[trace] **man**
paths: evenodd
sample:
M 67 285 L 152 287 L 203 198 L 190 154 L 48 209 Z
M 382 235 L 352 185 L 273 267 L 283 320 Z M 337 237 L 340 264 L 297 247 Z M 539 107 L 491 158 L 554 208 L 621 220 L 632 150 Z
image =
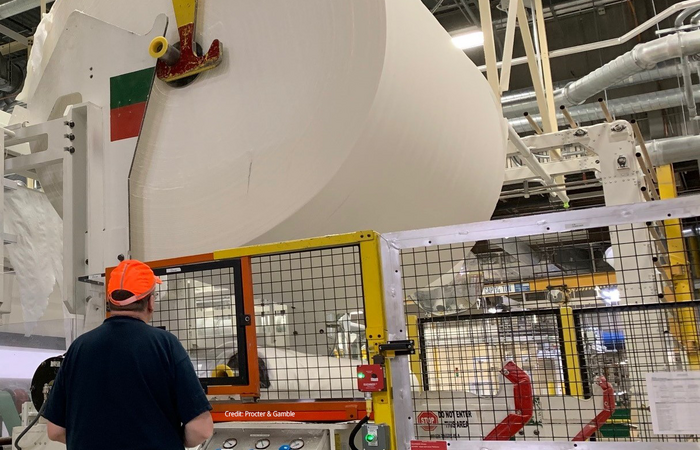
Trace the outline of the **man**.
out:
M 153 316 L 155 287 L 161 282 L 147 265 L 135 260 L 125 260 L 111 274 L 108 286 L 108 298 L 111 308 L 111 316 L 99 327 L 81 336 L 70 346 L 50 393 L 44 416 L 48 421 L 48 435 L 51 440 L 66 443 L 68 450 L 86 449 L 115 450 L 173 450 L 200 445 L 213 434 L 213 426 L 210 405 L 200 384 L 188 355 L 176 337 L 169 332 L 147 325 Z

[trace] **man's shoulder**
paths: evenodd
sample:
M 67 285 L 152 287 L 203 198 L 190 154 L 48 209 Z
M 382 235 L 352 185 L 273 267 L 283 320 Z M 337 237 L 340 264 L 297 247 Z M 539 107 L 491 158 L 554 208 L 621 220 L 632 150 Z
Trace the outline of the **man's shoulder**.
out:
M 172 333 L 168 331 L 163 327 L 148 326 L 149 332 L 153 334 L 156 338 L 167 340 L 171 342 L 180 344 L 178 338 Z
M 169 360 L 173 362 L 177 362 L 187 356 L 185 349 L 174 334 L 164 329 L 152 326 L 144 322 L 126 322 L 131 325 L 127 328 L 118 326 L 114 327 L 114 321 L 106 320 L 103 324 L 77 338 L 71 346 L 69 353 L 82 352 L 82 349 L 99 349 L 123 333 L 128 333 L 130 342 L 138 342 L 137 347 L 133 351 L 151 352 L 155 349 Z
M 73 345 L 78 347 L 87 343 L 101 340 L 105 338 L 112 338 L 115 332 L 127 332 L 131 335 L 137 335 L 143 337 L 149 337 L 158 341 L 171 343 L 175 342 L 179 343 L 176 336 L 169 332 L 163 329 L 151 326 L 142 321 L 138 320 L 123 322 L 129 324 L 128 328 L 115 327 L 115 321 L 107 319 L 99 326 L 94 329 L 83 334 L 74 340 Z
M 71 345 L 71 349 L 72 348 L 78 347 L 85 343 L 93 340 L 102 333 L 102 330 L 104 326 L 104 323 L 99 326 L 78 336 Z

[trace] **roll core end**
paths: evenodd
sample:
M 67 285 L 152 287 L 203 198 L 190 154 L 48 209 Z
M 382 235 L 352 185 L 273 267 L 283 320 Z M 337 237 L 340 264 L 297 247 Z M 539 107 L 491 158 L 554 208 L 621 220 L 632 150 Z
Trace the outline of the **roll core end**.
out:
M 152 57 L 157 59 L 163 57 L 166 53 L 168 49 L 169 44 L 166 38 L 162 36 L 154 38 L 151 42 L 149 46 L 149 53 Z

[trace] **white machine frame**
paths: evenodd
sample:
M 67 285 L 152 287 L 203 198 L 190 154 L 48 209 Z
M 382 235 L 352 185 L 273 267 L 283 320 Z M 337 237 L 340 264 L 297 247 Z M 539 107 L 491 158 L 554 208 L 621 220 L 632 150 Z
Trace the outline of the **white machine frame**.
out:
M 596 170 L 602 182 L 606 206 L 612 206 L 645 202 L 654 186 L 646 186 L 643 170 L 636 156 L 637 150 L 633 126 L 627 121 L 620 120 L 610 123 L 602 123 L 586 127 L 570 129 L 547 134 L 529 136 L 521 140 L 533 152 L 551 151 L 570 145 L 578 145 L 597 155 L 590 166 L 592 156 L 556 162 L 551 164 L 568 164 L 567 172 L 578 162 L 581 170 Z M 658 286 L 652 283 L 655 278 L 655 268 L 652 256 L 655 250 L 650 248 L 650 232 L 643 226 L 639 224 L 619 227 L 612 237 L 615 258 L 626 261 L 625 269 L 616 271 L 621 280 L 620 285 L 629 292 L 621 292 L 622 297 L 630 296 L 641 299 L 641 303 L 654 303 L 658 301 Z M 552 177 L 563 175 L 563 173 L 550 173 Z M 637 244 L 621 244 L 617 242 L 635 243 Z
M 76 297 L 76 289 L 80 288 L 77 278 L 88 273 L 101 273 L 104 269 L 106 244 L 103 234 L 99 230 L 105 231 L 104 214 L 104 201 L 105 179 L 109 177 L 109 168 L 104 165 L 102 131 L 102 109 L 90 102 L 69 107 L 63 117 L 46 122 L 32 125 L 22 123 L 5 127 L 1 144 L 6 153 L 14 146 L 27 143 L 43 147 L 40 151 L 24 155 L 20 154 L 4 160 L 4 174 L 18 174 L 36 178 L 30 171 L 52 165 L 63 165 L 63 259 L 64 265 L 62 297 L 69 311 L 74 314 L 83 314 L 86 305 L 82 302 L 68 300 Z M 1 213 L 4 203 L 0 207 Z
M 554 213 L 535 216 L 384 234 L 380 238 L 385 309 L 389 311 L 405 311 L 400 253 L 402 249 L 454 244 L 486 240 L 575 231 L 598 227 L 626 226 L 632 223 L 646 223 L 672 218 L 687 218 L 700 216 L 700 196 L 686 197 L 649 203 L 642 203 Z M 399 450 L 411 449 L 411 441 L 415 439 L 413 404 L 408 356 L 397 356 L 389 360 L 396 421 L 396 435 L 399 442 Z M 390 340 L 404 340 L 409 339 L 405 314 L 392 314 L 387 316 L 387 325 Z M 540 442 L 534 443 L 523 442 L 510 444 L 519 448 L 535 445 L 545 449 L 548 444 L 557 449 L 590 448 L 591 443 Z M 495 449 L 502 444 L 494 442 L 484 443 L 476 447 L 474 441 L 450 441 L 450 449 Z M 682 444 L 644 443 L 642 448 L 697 449 L 699 444 Z M 637 443 L 627 444 L 613 444 L 624 447 L 609 447 L 614 449 L 634 447 Z M 606 443 L 595 448 L 608 448 Z

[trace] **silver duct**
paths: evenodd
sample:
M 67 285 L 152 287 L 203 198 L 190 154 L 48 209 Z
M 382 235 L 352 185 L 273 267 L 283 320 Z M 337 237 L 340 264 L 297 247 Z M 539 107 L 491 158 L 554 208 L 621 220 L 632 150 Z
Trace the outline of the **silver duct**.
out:
M 700 8 L 696 7 L 692 7 L 694 8 L 689 8 L 681 12 L 676 18 L 674 22 L 674 26 L 679 29 L 684 23 L 687 18 L 690 17 L 700 9 Z
M 555 99 L 555 105 L 559 106 L 563 104 L 567 106 L 580 104 L 596 94 L 634 74 L 654 68 L 660 62 L 689 55 L 700 53 L 700 30 L 670 35 L 648 42 L 637 45 L 630 51 L 567 86 Z
M 700 30 L 670 35 L 648 42 L 639 44 L 629 51 L 585 76 L 567 85 L 555 94 L 554 102 L 555 106 L 566 105 L 578 105 L 602 91 L 618 84 L 623 83 L 630 78 L 655 68 L 661 62 L 696 54 L 700 52 Z M 537 107 L 535 102 L 504 107 L 504 116 L 509 117 L 514 117 L 522 114 L 527 111 L 534 111 Z M 674 65 L 673 69 L 665 68 L 656 76 L 670 77 L 678 73 Z M 654 77 L 650 72 L 648 78 Z M 645 77 L 640 77 L 642 83 Z
M 671 89 L 658 92 L 654 92 L 625 98 L 615 99 L 608 102 L 608 107 L 611 113 L 617 116 L 622 116 L 670 108 L 678 107 L 684 104 L 684 92 L 680 89 Z M 579 122 L 592 122 L 604 119 L 604 115 L 598 103 L 590 103 L 585 105 L 575 106 L 568 109 L 572 116 Z M 524 117 L 509 120 L 509 122 L 518 133 L 532 132 L 532 129 Z M 557 110 L 557 121 L 561 126 L 569 124 Z M 700 86 L 693 86 L 694 96 L 700 95 Z M 537 122 L 541 122 L 541 116 L 531 116 Z
M 652 69 L 643 71 L 623 79 L 608 88 L 615 88 L 640 84 L 662 80 L 681 76 L 681 70 L 680 63 L 659 64 Z M 508 118 L 521 116 L 525 112 L 533 113 L 539 109 L 535 100 L 535 92 L 531 89 L 526 89 L 521 91 L 516 91 L 502 97 L 503 109 L 504 116 Z M 567 84 L 559 85 L 555 95 L 561 95 L 561 91 Z
M 693 94 L 691 72 L 691 64 L 689 56 L 685 55 L 681 59 L 681 67 L 683 82 L 683 88 L 689 115 L 689 119 L 688 128 L 692 134 L 697 134 L 697 123 L 695 120 L 697 116 L 697 110 Z M 694 18 L 697 11 L 700 10 L 700 6 L 694 8 L 690 8 L 680 13 L 677 17 L 674 24 L 677 29 L 683 26 L 684 21 L 689 17 L 693 16 Z
M 679 162 L 696 160 L 700 158 L 700 136 L 685 136 L 663 139 L 659 139 L 648 142 L 646 145 L 653 165 L 657 166 L 675 163 Z
M 531 88 L 526 88 L 524 89 L 512 90 L 501 97 L 501 102 L 503 106 L 505 115 L 506 108 L 510 108 L 519 107 L 522 102 L 528 102 L 529 105 L 536 105 L 535 99 L 536 97 L 535 91 Z M 567 82 L 557 82 L 553 85 L 557 92 L 561 89 L 566 86 Z

